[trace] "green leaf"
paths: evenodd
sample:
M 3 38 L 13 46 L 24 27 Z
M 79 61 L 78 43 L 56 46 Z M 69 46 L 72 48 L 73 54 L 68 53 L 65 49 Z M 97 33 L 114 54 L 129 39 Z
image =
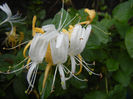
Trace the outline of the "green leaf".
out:
M 131 8 L 132 6 L 133 8 L 133 0 L 129 0 Z
M 133 26 L 126 34 L 125 41 L 126 47 L 129 54 L 133 59 Z
M 104 92 L 100 91 L 95 91 L 93 92 L 89 92 L 91 93 L 84 95 L 86 96 L 82 99 L 107 99 L 107 96 Z
M 121 85 L 115 85 L 115 88 L 114 86 L 113 91 L 112 89 L 109 93 L 109 98 L 107 99 L 116 99 L 121 98 L 122 99 L 126 99 L 126 92 L 125 88 Z
M 126 74 L 128 73 L 123 72 L 119 70 L 119 71 L 116 72 L 113 76 L 114 79 L 125 87 L 128 86 L 128 85 L 130 81 L 130 77 Z
M 120 3 L 115 9 L 114 7 L 113 13 L 113 17 L 117 20 L 123 22 L 127 22 L 133 15 L 133 9 L 131 7 L 130 2 L 126 1 L 128 2 Z
M 80 22 L 82 22 L 86 21 L 86 19 L 88 15 L 84 10 L 85 9 L 82 9 L 78 10 L 78 13 L 81 19 L 80 18 Z
M 115 61 L 117 60 L 111 59 L 107 59 L 106 64 L 108 71 L 112 71 L 110 72 L 118 70 L 119 66 L 119 62 Z
M 43 93 L 41 95 L 41 99 L 45 99 L 49 96 L 51 92 L 51 88 L 52 86 L 51 87 L 53 80 L 53 76 L 49 74 L 49 75 L 46 81 L 45 87 L 42 92 L 42 87 L 44 75 L 43 73 L 40 77 L 38 86 L 39 92 L 39 93 Z
M 28 99 L 28 98 L 25 93 L 26 87 L 25 88 L 23 81 L 24 83 L 24 80 L 22 76 L 23 75 L 19 75 L 19 77 L 17 77 L 13 83 L 13 87 L 15 94 L 18 99 Z
M 133 71 L 133 67 L 132 65 L 133 63 L 133 59 L 131 58 L 130 57 L 127 52 L 123 51 L 121 52 L 120 52 L 118 56 L 118 60 L 120 64 L 120 67 L 124 73 L 125 72 L 129 77 L 132 73 Z
M 92 33 L 89 38 L 87 43 L 86 46 L 88 49 L 98 49 L 100 47 L 101 43 L 97 40 L 97 36 L 93 33 Z
M 15 57 L 16 59 L 15 55 L 7 54 L 2 54 L 4 55 L 0 55 L 0 71 L 7 71 L 9 68 L 8 67 L 13 65 L 15 61 Z
M 127 32 L 129 28 L 129 24 L 116 21 L 114 22 L 115 24 L 115 26 L 117 30 L 121 37 L 121 38 L 125 38 L 126 32 Z
M 98 40 L 100 43 L 105 44 L 109 41 L 109 33 L 107 32 L 107 28 L 102 24 L 98 22 L 94 25 L 91 26 L 93 26 L 92 30 L 92 34 L 93 32 L 94 34 L 97 38 L 94 40 Z
M 96 25 L 92 25 L 93 27 L 92 32 L 87 43 L 87 48 L 90 49 L 98 49 L 100 47 L 101 43 L 106 44 L 109 40 L 109 33 L 107 33 L 108 29 L 113 25 L 113 20 L 105 19 L 101 20 L 98 24 L 98 22 L 96 22 Z
M 83 52 L 84 53 L 82 53 L 85 60 L 89 62 L 91 60 L 92 61 L 97 60 L 103 62 L 107 57 L 107 53 L 102 49 L 90 50 L 86 48 Z
M 109 19 L 105 18 L 103 19 L 99 22 L 103 25 L 102 26 L 106 27 L 106 29 L 108 29 L 114 24 L 114 20 L 113 19 Z
M 43 26 L 49 24 L 53 23 L 52 22 L 52 19 L 48 19 L 48 20 L 43 21 L 41 25 Z

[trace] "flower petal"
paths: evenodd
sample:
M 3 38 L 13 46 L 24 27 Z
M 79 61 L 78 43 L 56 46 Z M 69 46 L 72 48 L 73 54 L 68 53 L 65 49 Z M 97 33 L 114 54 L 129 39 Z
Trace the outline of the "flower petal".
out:
M 54 39 L 50 41 L 51 52 L 53 63 L 56 64 L 62 63 L 66 62 L 67 58 L 69 44 L 69 40 L 68 35 L 64 34 L 63 33 L 63 37 L 61 45 L 57 48 L 56 49 L 57 38 Z
M 63 39 L 63 34 L 59 34 L 57 38 L 56 47 L 57 48 L 59 48 L 61 46 Z
M 55 25 L 51 24 L 43 26 L 42 25 L 42 29 L 47 32 L 55 31 L 56 29 L 55 30 Z
M 42 39 L 42 35 L 44 34 L 36 34 L 33 39 L 30 47 L 29 54 L 30 57 L 32 61 L 40 63 L 42 62 L 45 56 L 48 45 L 48 42 L 44 39 Z
M 70 56 L 71 60 L 71 71 L 74 75 L 76 68 L 76 64 L 75 60 L 73 56 Z M 72 74 L 70 74 L 70 76 L 64 80 L 69 80 L 72 76 Z
M 63 69 L 63 67 L 60 63 L 58 66 L 58 67 L 61 79 L 61 84 L 63 89 L 66 89 L 65 76 Z

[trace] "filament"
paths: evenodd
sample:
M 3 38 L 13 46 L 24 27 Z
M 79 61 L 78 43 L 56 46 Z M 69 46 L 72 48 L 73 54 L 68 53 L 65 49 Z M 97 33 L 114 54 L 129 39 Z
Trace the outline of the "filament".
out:
M 16 48 L 29 42 L 29 41 L 29 40 L 22 43 L 17 45 L 17 46 L 10 48 L 5 48 L 4 46 L 3 50 L 11 50 Z

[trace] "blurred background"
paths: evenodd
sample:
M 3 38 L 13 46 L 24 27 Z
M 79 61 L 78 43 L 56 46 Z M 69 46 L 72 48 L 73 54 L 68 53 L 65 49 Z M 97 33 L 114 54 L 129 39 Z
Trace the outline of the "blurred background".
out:
M 85 49 L 82 55 L 85 61 L 92 64 L 95 60 L 96 65 L 92 67 L 96 73 L 102 73 L 103 77 L 101 78 L 97 76 L 89 74 L 84 68 L 82 72 L 78 77 L 81 78 L 87 78 L 89 82 L 82 82 L 77 80 L 73 78 L 66 82 L 67 84 L 67 89 L 63 90 L 60 84 L 60 78 L 58 73 L 55 84 L 55 89 L 53 93 L 50 92 L 51 87 L 50 85 L 53 78 L 55 67 L 50 71 L 49 77 L 47 81 L 45 92 L 41 96 L 40 91 L 42 86 L 44 69 L 45 69 L 46 63 L 40 64 L 34 88 L 30 95 L 25 94 L 25 90 L 27 90 L 28 86 L 26 79 L 27 70 L 25 69 L 14 74 L 6 75 L 0 74 L 0 99 L 51 99 L 55 98 L 62 99 L 62 98 L 67 99 L 119 99 L 117 98 L 124 99 L 133 99 L 133 0 L 64 0 L 64 10 L 69 11 L 70 16 L 77 14 L 77 13 L 82 16 L 83 10 L 84 8 L 95 9 L 96 13 L 96 17 L 92 23 L 92 27 L 93 26 L 91 35 L 88 41 Z M 36 26 L 40 27 L 44 25 L 52 23 L 52 22 L 56 24 L 57 14 L 61 10 L 62 4 L 62 0 L 1 0 L 0 5 L 7 3 L 11 10 L 14 16 L 18 12 L 22 14 L 22 18 L 26 17 L 24 24 L 15 23 L 13 27 L 16 27 L 16 33 L 18 34 L 23 31 L 24 37 L 23 42 L 32 39 L 32 19 L 35 14 L 37 17 L 37 21 Z M 9 44 L 8 46 L 2 42 L 7 38 L 6 32 L 8 32 L 12 29 L 8 23 L 6 24 L 0 25 L 0 71 L 6 71 L 11 68 L 8 67 L 12 66 L 18 63 L 24 59 L 22 52 L 24 47 L 24 45 L 18 48 L 11 50 L 3 50 L 3 47 L 13 47 Z M 0 22 L 7 16 L 0 10 Z M 27 64 L 25 62 L 18 67 Z

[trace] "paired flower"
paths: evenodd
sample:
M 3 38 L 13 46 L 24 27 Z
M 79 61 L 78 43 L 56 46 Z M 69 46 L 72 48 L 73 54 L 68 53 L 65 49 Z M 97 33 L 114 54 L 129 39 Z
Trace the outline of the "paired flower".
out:
M 24 21 L 25 17 L 24 19 L 20 19 L 21 15 L 20 16 L 18 12 L 16 15 L 12 16 L 12 14 L 11 10 L 7 4 L 6 3 L 2 5 L 0 5 L 0 9 L 4 12 L 6 13 L 7 17 L 7 18 L 0 23 L 0 25 L 5 24 L 3 23 L 9 22 L 11 26 L 11 30 L 10 34 L 14 33 L 13 32 L 13 23 L 22 23 L 20 22 Z
M 27 80 L 29 84 L 28 90 L 26 92 L 30 93 L 32 90 L 34 86 L 35 81 L 39 63 L 43 63 L 44 58 L 47 63 L 47 65 L 45 69 L 43 84 L 42 89 L 46 88 L 45 87 L 45 84 L 50 70 L 52 66 L 56 66 L 52 85 L 51 90 L 52 92 L 54 86 L 57 70 L 59 70 L 59 72 L 61 79 L 61 84 L 63 89 L 66 89 L 66 80 L 71 79 L 69 78 L 74 77 L 77 79 L 81 81 L 88 81 L 85 79 L 83 80 L 74 75 L 78 75 L 82 70 L 82 66 L 89 72 L 96 75 L 101 75 L 93 73 L 88 66 L 88 65 L 90 65 L 85 62 L 80 54 L 84 49 L 90 34 L 91 30 L 91 25 L 87 25 L 91 23 L 95 15 L 95 11 L 93 10 L 85 9 L 85 13 L 86 12 L 90 15 L 88 16 L 87 17 L 87 21 L 76 24 L 75 26 L 69 25 L 69 29 L 68 30 L 64 29 L 64 27 L 73 21 L 75 17 L 71 20 L 64 26 L 65 23 L 67 19 L 68 14 L 66 14 L 66 18 L 61 26 L 61 22 L 62 23 L 63 12 L 62 10 L 61 19 L 59 23 L 58 29 L 57 30 L 53 24 L 45 25 L 47 26 L 42 26 L 42 28 L 35 27 L 36 20 L 36 16 L 34 16 L 33 21 L 32 30 L 32 34 L 33 38 L 25 47 L 23 53 L 25 58 L 24 61 L 28 59 L 27 63 L 28 64 L 23 67 L 19 69 L 19 70 L 24 68 L 28 67 Z M 70 57 L 71 61 L 71 70 L 69 70 L 66 66 L 62 65 L 67 61 L 68 56 Z M 78 73 L 74 73 L 76 72 L 76 65 L 79 65 L 75 62 L 78 61 L 80 65 L 80 69 Z M 26 52 L 29 47 L 29 54 L 27 58 L 26 53 Z M 71 75 L 68 77 L 66 77 L 65 73 L 69 73 Z M 85 24 L 86 28 L 81 26 L 81 24 Z M 11 73 L 18 71 L 17 69 L 16 71 L 10 72 Z M 10 73 L 9 72 L 7 73 L 8 74 Z

